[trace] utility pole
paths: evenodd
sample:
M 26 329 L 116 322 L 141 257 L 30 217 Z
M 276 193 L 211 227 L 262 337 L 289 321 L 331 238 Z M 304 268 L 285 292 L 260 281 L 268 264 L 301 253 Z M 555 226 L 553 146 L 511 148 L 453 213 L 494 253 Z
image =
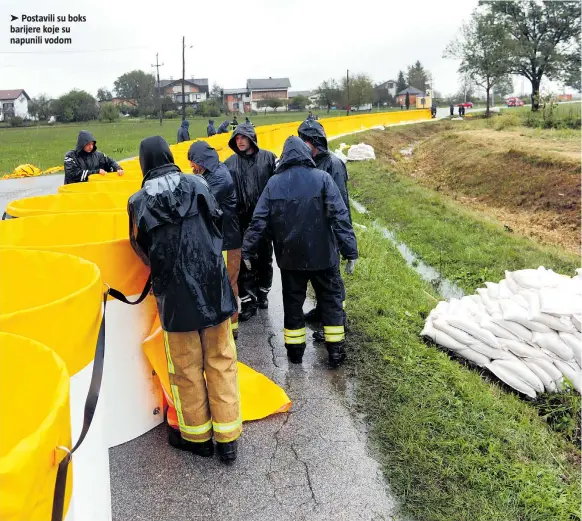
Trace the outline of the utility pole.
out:
M 158 59 L 158 53 L 156 53 L 156 63 L 155 65 L 151 65 L 151 67 L 156 67 L 157 71 L 157 84 L 158 98 L 159 112 L 159 116 L 160 126 L 162 126 L 162 114 L 161 93 L 161 89 L 159 71 L 159 67 L 163 66 L 165 64 L 159 64 Z
M 183 122 L 186 118 L 186 114 L 185 91 L 185 38 L 183 35 L 182 50 L 182 60 L 183 64 L 182 77 L 182 120 Z
M 349 116 L 350 110 L 350 100 L 349 81 L 349 70 L 347 70 L 346 78 L 347 98 L 347 109 L 346 116 Z

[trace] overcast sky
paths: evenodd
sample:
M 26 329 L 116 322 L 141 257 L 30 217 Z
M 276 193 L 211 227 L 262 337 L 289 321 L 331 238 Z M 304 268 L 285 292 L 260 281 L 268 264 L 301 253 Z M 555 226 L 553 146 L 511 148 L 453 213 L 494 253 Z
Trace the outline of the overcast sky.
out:
M 84 2 L 69 0 L 1 0 L 0 5 L 0 89 L 24 88 L 31 97 L 44 92 L 54 98 L 74 88 L 83 89 L 95 95 L 99 87 L 112 88 L 116 77 L 135 68 L 153 72 L 156 52 L 160 55 L 160 78 L 181 78 L 181 38 L 185 35 L 188 48 L 186 52 L 186 77 L 202 77 L 225 88 L 245 87 L 246 78 L 289 77 L 293 90 L 314 89 L 323 79 L 342 77 L 348 68 L 351 73 L 366 72 L 377 82 L 397 78 L 398 71 L 419 60 L 433 75 L 435 89 L 444 94 L 457 91 L 457 61 L 441 57 L 446 46 L 455 37 L 462 22 L 468 20 L 477 0 L 448 0 L 438 3 L 433 0 L 417 0 L 413 2 L 370 0 L 349 1 L 341 0 L 203 0 L 182 2 L 99 0 Z M 10 15 L 19 16 L 14 26 L 22 26 L 21 15 L 82 15 L 87 17 L 86 23 L 68 23 L 72 45 L 10 46 L 10 38 L 25 36 L 10 33 Z

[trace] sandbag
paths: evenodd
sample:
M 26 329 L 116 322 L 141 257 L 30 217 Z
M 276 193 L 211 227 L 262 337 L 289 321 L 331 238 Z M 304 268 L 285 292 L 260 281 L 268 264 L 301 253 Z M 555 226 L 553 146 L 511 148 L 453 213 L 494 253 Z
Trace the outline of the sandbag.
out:
M 528 329 L 520 324 L 516 322 L 511 321 L 503 320 L 502 315 L 493 316 L 491 320 L 493 323 L 507 330 L 516 336 L 521 340 L 527 342 L 531 341 L 533 335 L 532 331 Z
M 350 161 L 375 160 L 376 158 L 374 150 L 372 146 L 364 144 L 357 144 L 359 145 L 354 145 L 349 148 L 347 156 L 349 162 Z
M 574 356 L 572 351 L 565 342 L 562 341 L 556 332 L 551 331 L 547 333 L 542 333 L 534 332 L 532 339 L 532 343 L 551 352 L 560 359 L 566 362 L 572 360 Z
M 563 342 L 572 350 L 574 357 L 579 365 L 582 365 L 582 342 L 574 335 L 569 333 L 559 332 L 558 335 Z
M 566 376 L 570 381 L 575 389 L 580 393 L 582 393 L 582 372 L 576 370 L 569 364 L 557 359 L 554 362 L 555 366 L 560 370 L 562 374 Z
M 582 309 L 582 296 L 570 291 L 563 287 L 559 287 L 555 288 L 543 288 L 540 292 L 539 298 L 540 300 L 540 311 L 547 313 L 565 315 L 573 315 L 579 313 Z
M 504 368 L 509 371 L 529 386 L 533 388 L 536 392 L 541 393 L 545 392 L 543 383 L 524 363 L 524 362 L 518 359 L 513 360 L 496 360 L 492 363 Z
M 499 363 L 503 361 L 495 361 L 486 365 L 486 368 L 490 370 L 496 376 L 511 387 L 532 398 L 536 398 L 537 395 L 535 389 L 516 376 L 513 372 L 503 365 Z
M 544 358 L 550 360 L 550 358 L 541 351 L 541 349 L 532 346 L 524 342 L 517 340 L 508 340 L 504 339 L 500 341 L 502 347 L 510 351 L 519 357 L 526 358 L 533 358 L 531 359 Z
M 553 392 L 557 391 L 557 387 L 555 382 L 552 378 L 540 365 L 536 363 L 538 360 L 527 359 L 523 360 L 526 365 L 543 383 L 546 392 Z
M 69 376 L 64 362 L 55 352 L 39 342 L 21 336 L 0 332 L 0 416 L 2 420 L 0 427 L 0 517 L 3 521 L 48 521 L 51 517 L 54 488 L 58 464 L 66 453 L 56 450 L 59 445 L 72 449 L 69 397 Z M 72 474 L 68 473 L 66 489 L 64 514 L 68 509 L 71 496 Z
M 502 327 L 497 324 L 490 318 L 482 318 L 479 323 L 481 327 L 493 333 L 497 338 L 501 339 L 514 340 L 518 341 L 518 337 L 506 329 Z
M 499 348 L 499 342 L 491 332 L 481 327 L 471 320 L 456 316 L 447 316 L 446 321 L 451 325 L 468 333 L 475 338 L 495 348 Z
M 582 332 L 582 315 L 578 314 L 574 314 L 571 318 L 573 325 L 574 325 L 578 332 Z
M 501 307 L 503 320 L 517 322 L 529 330 L 538 332 L 547 333 L 552 331 L 550 328 L 542 324 L 528 319 L 527 311 L 510 299 L 500 299 L 499 303 Z

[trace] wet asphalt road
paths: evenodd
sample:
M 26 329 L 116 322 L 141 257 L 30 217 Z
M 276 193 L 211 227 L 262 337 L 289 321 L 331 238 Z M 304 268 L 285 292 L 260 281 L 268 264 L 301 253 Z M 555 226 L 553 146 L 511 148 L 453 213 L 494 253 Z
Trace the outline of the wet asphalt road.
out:
M 261 310 L 250 322 L 242 323 L 238 343 L 238 359 L 272 379 L 285 389 L 293 403 L 290 412 L 276 415 L 260 421 L 245 423 L 239 446 L 239 458 L 233 467 L 224 466 L 215 458 L 208 460 L 175 450 L 167 444 L 165 429 L 161 426 L 134 440 L 110 450 L 113 521 L 236 521 L 347 520 L 376 521 L 393 519 L 395 503 L 388 490 L 378 464 L 370 453 L 365 424 L 350 408 L 355 385 L 344 369 L 332 370 L 327 369 L 327 354 L 323 344 L 311 344 L 311 333 L 308 328 L 308 344 L 303 364 L 299 366 L 288 363 L 283 341 L 283 317 L 280 278 L 276 265 L 269 310 Z M 62 174 L 44 177 L 3 181 L 0 185 L 0 209 L 2 213 L 10 200 L 56 192 L 63 181 Z

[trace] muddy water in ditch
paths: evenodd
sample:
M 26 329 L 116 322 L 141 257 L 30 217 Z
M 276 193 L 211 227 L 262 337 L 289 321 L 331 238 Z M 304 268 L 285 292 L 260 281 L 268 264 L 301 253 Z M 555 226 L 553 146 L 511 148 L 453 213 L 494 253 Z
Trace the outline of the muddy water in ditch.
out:
M 448 300 L 452 298 L 460 298 L 464 296 L 463 290 L 451 281 L 443 276 L 437 269 L 425 263 L 404 243 L 398 240 L 395 233 L 383 226 L 377 221 L 373 221 L 373 226 L 382 233 L 384 237 L 390 241 L 397 249 L 405 260 L 407 264 L 415 270 L 423 279 L 431 284 L 439 293 L 444 298 Z M 368 214 L 369 212 L 364 206 L 351 198 L 351 203 L 356 211 L 361 214 Z

